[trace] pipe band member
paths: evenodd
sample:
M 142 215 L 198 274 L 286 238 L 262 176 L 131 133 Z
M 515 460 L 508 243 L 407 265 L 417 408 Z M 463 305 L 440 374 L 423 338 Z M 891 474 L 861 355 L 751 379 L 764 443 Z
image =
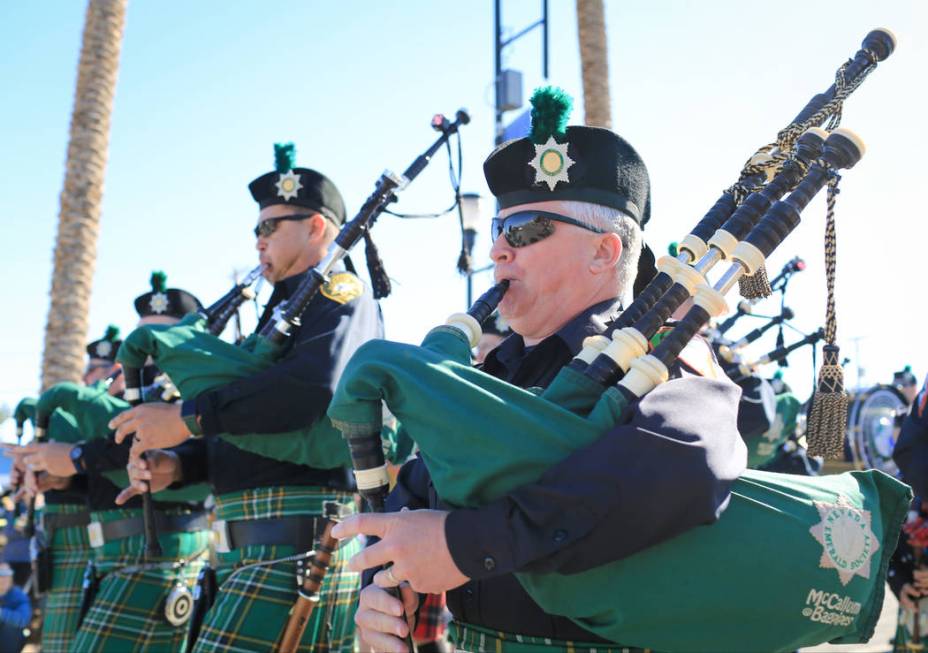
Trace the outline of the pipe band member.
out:
M 216 500 L 217 568 L 218 593 L 203 621 L 193 651 L 272 650 L 285 627 L 291 606 L 297 599 L 296 562 L 284 562 L 242 569 L 247 564 L 273 561 L 312 549 L 326 511 L 334 507 L 342 514 L 355 510 L 348 452 L 339 433 L 329 423 L 325 413 L 342 370 L 354 351 L 367 340 L 383 337 L 382 313 L 369 288 L 345 267 L 336 267 L 323 289 L 313 298 L 287 340 L 282 356 L 266 370 L 183 400 L 183 406 L 159 423 L 164 437 L 150 439 L 145 448 L 173 445 L 199 431 L 196 451 L 165 462 L 163 478 L 186 483 L 208 480 Z M 318 170 L 294 166 L 293 145 L 275 146 L 276 169 L 253 180 L 248 186 L 259 208 L 254 234 L 264 277 L 275 286 L 256 328 L 258 333 L 324 256 L 346 218 L 344 202 L 335 184 Z M 346 563 L 357 544 L 338 549 L 321 589 L 321 600 L 303 634 L 303 646 L 315 644 L 330 651 L 352 651 L 354 636 L 353 616 L 360 584 L 359 574 L 348 571 Z M 149 451 L 149 461 L 160 459 L 159 452 Z
M 410 592 L 447 593 L 456 650 L 616 650 L 616 643 L 606 642 L 567 619 L 543 612 L 513 575 L 519 571 L 580 572 L 625 557 L 699 525 L 714 522 L 728 503 L 730 484 L 745 470 L 746 452 L 735 426 L 739 392 L 718 367 L 706 342 L 698 340 L 688 347 L 673 374 L 681 379 L 661 385 L 641 400 L 631 423 L 613 428 L 595 443 L 572 454 L 533 483 L 478 509 L 450 509 L 437 495 L 421 457 L 403 466 L 386 506 L 395 513 L 358 515 L 345 520 L 333 530 L 337 537 L 351 537 L 360 532 L 382 538 L 354 559 L 352 567 L 370 569 L 392 561 L 392 568 L 367 571 L 356 620 L 363 640 L 375 651 L 401 651 L 408 626 L 402 609 L 412 620 L 418 598 Z M 557 89 L 542 89 L 535 93 L 532 135 L 500 145 L 483 164 L 487 181 L 502 210 L 493 223 L 495 278 L 512 282 L 498 309 L 514 333 L 486 356 L 482 371 L 524 388 L 545 387 L 580 350 L 585 337 L 602 332 L 622 310 L 621 297 L 635 283 L 642 244 L 641 229 L 651 216 L 648 172 L 639 154 L 623 139 L 608 129 L 566 125 L 570 99 Z M 696 394 L 688 381 L 697 374 L 717 378 L 716 392 Z M 404 582 L 404 605 L 381 589 Z

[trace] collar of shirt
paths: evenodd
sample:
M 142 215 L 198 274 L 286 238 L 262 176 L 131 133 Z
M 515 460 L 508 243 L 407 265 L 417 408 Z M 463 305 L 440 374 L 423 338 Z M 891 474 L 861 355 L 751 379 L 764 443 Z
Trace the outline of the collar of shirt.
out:
M 530 357 L 543 356 L 548 359 L 553 356 L 570 358 L 576 355 L 582 348 L 583 341 L 586 337 L 602 333 L 610 322 L 618 316 L 622 309 L 621 300 L 614 298 L 594 304 L 578 314 L 557 331 L 534 346 L 526 348 L 522 336 L 518 334 L 511 335 L 496 348 L 488 354 L 483 365 L 483 370 L 490 374 L 513 382 L 517 371 Z

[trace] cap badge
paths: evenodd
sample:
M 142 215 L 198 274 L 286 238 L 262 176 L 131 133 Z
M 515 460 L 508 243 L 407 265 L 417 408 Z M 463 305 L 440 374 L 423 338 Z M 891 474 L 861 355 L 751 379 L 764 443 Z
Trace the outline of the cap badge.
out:
M 166 312 L 169 306 L 169 300 L 166 294 L 158 292 L 151 297 L 149 304 L 151 311 L 156 314 L 161 314 Z
M 547 142 L 541 145 L 535 144 L 535 156 L 529 164 L 536 172 L 534 183 L 538 184 L 543 182 L 547 184 L 550 191 L 554 190 L 558 182 L 570 183 L 568 169 L 576 163 L 567 155 L 568 143 L 558 144 L 553 137 L 549 136 Z
M 109 356 L 112 352 L 112 343 L 108 341 L 102 341 L 97 344 L 95 348 L 96 353 L 98 358 L 105 358 Z
M 303 188 L 300 182 L 300 175 L 296 174 L 291 170 L 285 173 L 281 173 L 278 180 L 275 184 L 278 190 L 278 195 L 287 201 L 298 196 L 299 190 Z

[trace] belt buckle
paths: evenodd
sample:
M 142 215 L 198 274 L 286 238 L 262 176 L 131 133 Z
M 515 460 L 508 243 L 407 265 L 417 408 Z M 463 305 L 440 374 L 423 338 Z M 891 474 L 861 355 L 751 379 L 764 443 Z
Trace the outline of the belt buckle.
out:
M 91 521 L 87 527 L 87 531 L 90 542 L 90 546 L 93 548 L 97 548 L 101 547 L 105 544 L 105 540 L 102 527 L 102 523 L 97 521 Z
M 212 530 L 215 547 L 215 551 L 218 553 L 227 553 L 231 552 L 230 540 L 228 526 L 226 520 L 217 519 L 212 524 Z

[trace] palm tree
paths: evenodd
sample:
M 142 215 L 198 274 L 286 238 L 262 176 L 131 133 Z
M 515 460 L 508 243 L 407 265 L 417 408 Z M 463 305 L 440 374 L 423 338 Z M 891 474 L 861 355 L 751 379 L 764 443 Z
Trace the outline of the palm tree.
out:
M 78 381 L 81 375 L 96 252 L 112 108 L 124 25 L 127 0 L 89 0 L 85 18 L 74 106 L 71 120 L 64 186 L 60 196 L 60 212 L 55 246 L 50 308 L 46 326 L 42 372 L 42 389 L 61 381 Z
M 585 125 L 611 128 L 611 109 L 606 31 L 603 0 L 577 0 L 578 33 L 580 50 L 584 99 Z

